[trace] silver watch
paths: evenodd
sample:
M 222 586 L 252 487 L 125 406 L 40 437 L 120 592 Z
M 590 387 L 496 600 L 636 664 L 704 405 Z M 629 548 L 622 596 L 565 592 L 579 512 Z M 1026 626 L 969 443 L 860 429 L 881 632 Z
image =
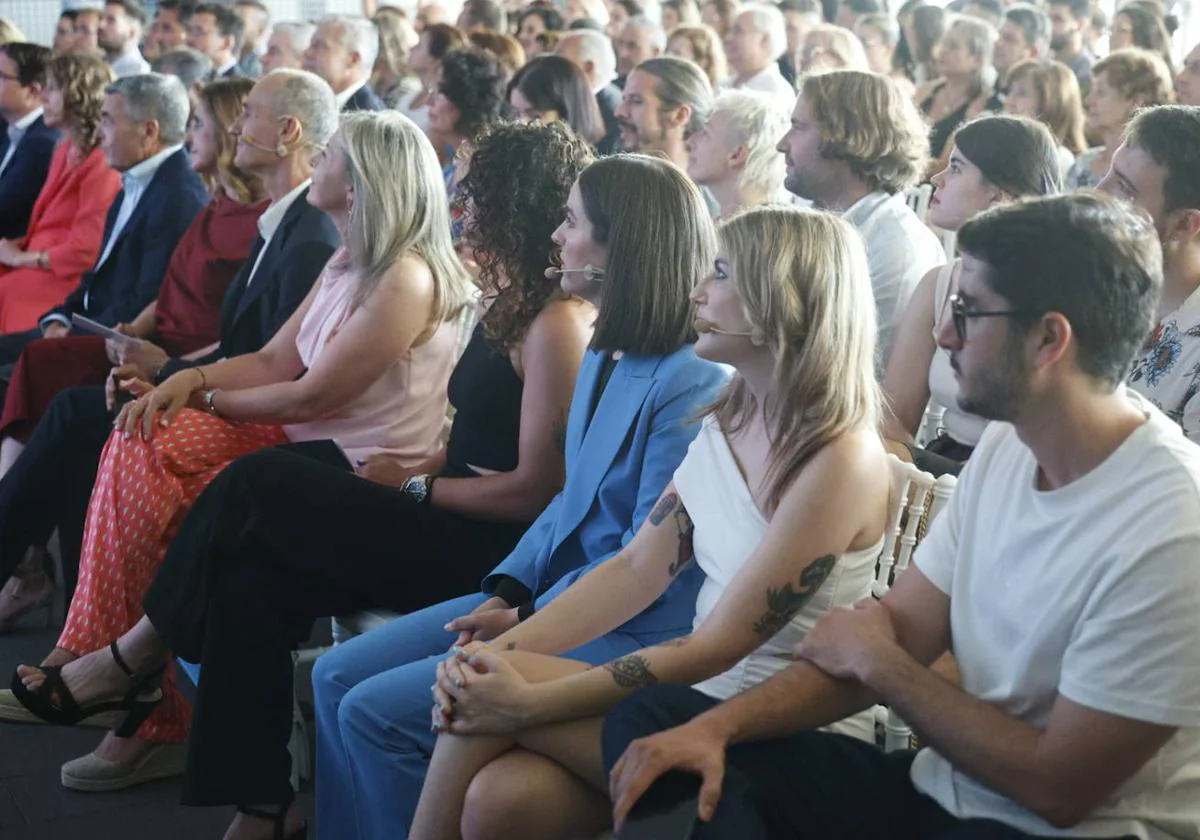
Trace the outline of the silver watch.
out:
M 430 493 L 433 477 L 428 474 L 419 474 L 408 478 L 401 487 L 401 492 L 411 501 L 419 505 L 427 505 L 430 501 Z

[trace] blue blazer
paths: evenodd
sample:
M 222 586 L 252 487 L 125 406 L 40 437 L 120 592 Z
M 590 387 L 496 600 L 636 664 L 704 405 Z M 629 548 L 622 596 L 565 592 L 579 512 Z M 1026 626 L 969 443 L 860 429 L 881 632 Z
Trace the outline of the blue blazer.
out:
M 342 109 L 342 113 L 348 113 L 358 111 L 379 111 L 386 110 L 387 106 L 368 83 L 359 88 L 347 101 Z
M 155 173 L 104 263 L 85 273 L 80 283 L 63 304 L 42 316 L 42 320 L 54 314 L 68 320 L 77 312 L 108 326 L 132 322 L 145 307 L 156 299 L 170 259 L 180 239 L 197 214 L 211 199 L 199 177 L 192 169 L 187 149 L 182 149 L 165 159 Z M 115 224 L 125 194 L 121 190 L 109 207 L 103 240 L 106 246 Z
M 585 355 L 569 412 L 566 446 L 566 484 L 524 535 L 513 551 L 483 582 L 483 591 L 491 595 L 503 574 L 517 579 L 533 593 L 538 607 L 549 602 L 579 578 L 614 555 L 631 541 L 669 482 L 699 430 L 698 411 L 713 400 L 729 376 L 719 365 L 699 359 L 690 344 L 665 357 L 624 356 L 616 365 L 588 426 L 587 417 L 603 365 L 604 353 L 590 351 Z M 694 620 L 696 596 L 703 576 L 692 563 L 651 607 L 619 628 L 647 645 L 690 632 Z
M 29 127 L 17 147 L 12 158 L 0 179 L 0 237 L 14 239 L 25 235 L 33 207 L 46 179 L 55 147 L 59 139 L 59 132 L 45 125 L 43 118 L 39 116 Z M 9 140 L 6 132 L 0 129 L 0 161 L 7 154 Z

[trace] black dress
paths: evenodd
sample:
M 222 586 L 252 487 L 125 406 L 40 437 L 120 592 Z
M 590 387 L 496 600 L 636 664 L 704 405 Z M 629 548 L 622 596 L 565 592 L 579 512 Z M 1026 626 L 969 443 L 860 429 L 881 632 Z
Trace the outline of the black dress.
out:
M 176 655 L 203 665 L 194 713 L 183 796 L 184 805 L 207 805 L 285 801 L 289 794 L 290 758 L 287 749 L 293 693 L 292 649 L 309 637 L 316 618 L 379 607 L 405 613 L 478 590 L 481 579 L 511 551 L 528 524 L 488 522 L 409 502 L 398 490 L 357 477 L 332 441 L 266 449 L 235 461 L 205 490 L 182 525 L 144 602 L 145 613 Z M 442 476 L 473 476 L 468 464 L 501 472 L 516 467 L 523 385 L 504 350 L 491 343 L 479 326 L 449 381 L 449 397 L 457 409 Z

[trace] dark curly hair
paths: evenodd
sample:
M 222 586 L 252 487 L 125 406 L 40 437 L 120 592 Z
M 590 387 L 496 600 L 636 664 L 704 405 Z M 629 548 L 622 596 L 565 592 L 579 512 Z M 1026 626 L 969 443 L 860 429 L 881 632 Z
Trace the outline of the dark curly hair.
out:
M 484 296 L 497 296 L 482 321 L 489 338 L 509 349 L 521 340 L 533 320 L 560 288 L 558 281 L 543 276 L 555 248 L 550 237 L 560 223 L 570 189 L 582 170 L 594 159 L 591 146 L 562 123 L 496 121 L 474 140 L 469 170 L 458 186 L 462 200 L 471 207 L 471 241 L 480 269 L 479 282 Z
M 506 75 L 497 57 L 490 51 L 474 47 L 460 47 L 449 51 L 442 57 L 441 76 L 438 86 L 438 92 L 458 108 L 460 115 L 454 130 L 461 137 L 471 139 L 487 125 L 499 117 L 505 100 Z

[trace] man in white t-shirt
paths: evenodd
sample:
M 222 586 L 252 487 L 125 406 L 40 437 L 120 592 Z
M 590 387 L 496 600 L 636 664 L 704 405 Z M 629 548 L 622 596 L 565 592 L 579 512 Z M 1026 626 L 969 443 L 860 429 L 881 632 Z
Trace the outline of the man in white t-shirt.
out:
M 615 708 L 604 725 L 604 750 L 618 823 L 649 788 L 643 807 L 652 808 L 700 792 L 694 838 L 886 840 L 973 840 L 1048 836 L 1197 838 L 1200 824 L 1200 452 L 1165 415 L 1120 383 L 1153 318 L 1162 282 L 1161 253 L 1153 226 L 1138 211 L 1096 194 L 1074 194 L 1001 207 L 975 218 L 958 235 L 965 259 L 958 292 L 936 338 L 951 355 L 964 409 L 992 419 L 945 512 L 935 521 L 908 569 L 885 598 L 824 616 L 795 652 L 799 662 L 757 687 L 719 705 L 690 688 L 652 686 Z M 814 730 L 878 702 L 885 702 L 916 730 L 925 749 L 885 754 L 873 745 Z M 952 649 L 962 677 L 958 686 L 929 671 L 928 664 Z

